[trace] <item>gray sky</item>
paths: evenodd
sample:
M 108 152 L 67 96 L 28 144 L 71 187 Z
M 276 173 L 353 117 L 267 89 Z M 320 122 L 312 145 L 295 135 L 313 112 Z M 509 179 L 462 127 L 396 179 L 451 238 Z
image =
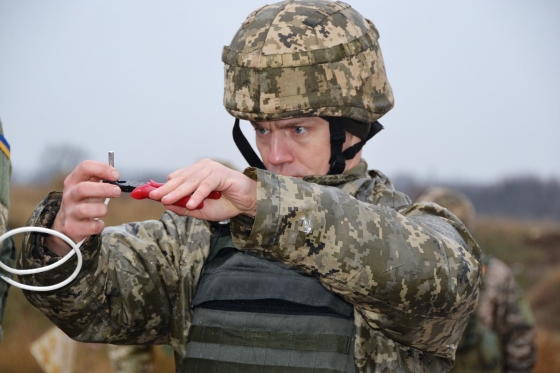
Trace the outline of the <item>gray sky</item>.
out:
M 12 160 L 16 175 L 32 175 L 42 168 L 46 146 L 70 145 L 83 150 L 92 159 L 106 162 L 108 150 L 115 151 L 116 166 L 123 175 L 149 169 L 167 173 L 205 157 L 231 161 L 239 170 L 247 166 L 230 137 L 233 120 L 222 106 L 223 81 L 222 46 L 227 45 L 248 14 L 263 5 L 265 1 L 188 1 L 106 0 L 86 1 L 0 0 L 0 113 L 6 137 L 12 148 Z M 393 177 L 405 173 L 424 179 L 490 182 L 520 174 L 560 178 L 560 2 L 556 0 L 450 0 L 400 1 L 359 0 L 347 2 L 375 23 L 381 34 L 380 42 L 396 101 L 395 108 L 380 121 L 386 128 L 363 149 L 369 165 Z

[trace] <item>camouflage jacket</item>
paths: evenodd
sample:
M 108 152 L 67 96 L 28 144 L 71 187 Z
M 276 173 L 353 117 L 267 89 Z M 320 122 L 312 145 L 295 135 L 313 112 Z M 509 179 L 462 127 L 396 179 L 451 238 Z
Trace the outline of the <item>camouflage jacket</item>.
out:
M 15 260 L 15 247 L 11 237 L 2 242 L 0 245 L 0 261 L 9 267 L 13 267 Z M 6 307 L 6 306 L 10 284 L 0 279 L 0 341 L 2 340 L 3 334 L 2 322 Z M 0 235 L 5 233 L 7 224 L 6 219 L 8 215 L 8 209 L 0 202 Z M 4 271 L 5 270 L 0 269 L 0 274 L 12 279 L 13 275 Z
M 480 278 L 479 248 L 461 222 L 445 209 L 431 203 L 411 204 L 408 196 L 395 191 L 390 181 L 378 171 L 367 172 L 363 162 L 363 170 L 342 175 L 307 177 L 302 180 L 250 168 L 244 173 L 257 181 L 257 212 L 254 219 L 243 216 L 233 218 L 230 225 L 234 244 L 241 250 L 250 250 L 296 267 L 318 278 L 324 286 L 355 306 L 355 360 L 359 372 L 441 372 L 450 369 L 459 339 L 469 317 L 475 308 Z M 27 298 L 72 338 L 82 341 L 129 344 L 169 343 L 174 347 L 178 368 L 185 353 L 192 312 L 190 305 L 210 246 L 212 223 L 165 212 L 160 219 L 106 228 L 101 236 L 91 238 L 83 248 L 84 266 L 78 278 L 69 287 L 50 293 L 26 293 Z M 19 265 L 26 268 L 45 265 L 54 259 L 42 245 L 44 237 L 33 235 L 25 238 Z M 36 226 L 50 226 L 60 205 L 61 193 L 52 193 L 36 209 L 28 224 Z M 30 284 L 45 285 L 60 281 L 72 271 L 75 264 L 68 262 L 59 271 L 27 276 L 22 280 Z
M 8 144 L 3 137 L 4 134 L 2 123 L 0 120 L 0 134 L 2 137 L 0 140 L 0 236 L 6 232 L 8 223 L 8 215 L 10 204 L 10 186 L 11 172 L 10 149 Z M 9 267 L 13 267 L 15 260 L 15 247 L 12 238 L 8 238 L 0 244 L 0 261 Z M 0 279 L 0 341 L 2 340 L 3 332 L 2 325 L 3 317 L 5 310 L 10 284 Z M 0 269 L 0 273 L 12 279 L 13 275 Z
M 483 324 L 497 333 L 501 339 L 504 358 L 504 372 L 531 372 L 536 361 L 536 347 L 534 321 L 529 305 L 522 296 L 521 292 L 516 283 L 512 272 L 505 263 L 495 258 L 491 258 L 488 262 L 482 284 L 479 301 L 479 305 L 476 311 L 476 315 Z

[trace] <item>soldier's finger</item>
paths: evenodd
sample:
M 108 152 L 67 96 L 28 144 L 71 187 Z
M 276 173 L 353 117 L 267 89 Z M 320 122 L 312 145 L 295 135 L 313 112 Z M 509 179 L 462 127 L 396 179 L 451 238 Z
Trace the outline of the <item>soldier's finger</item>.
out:
M 221 179 L 215 174 L 211 174 L 211 175 L 198 183 L 196 190 L 192 193 L 191 197 L 186 206 L 187 209 L 192 210 L 196 209 L 208 196 L 212 192 L 219 189 L 218 188 L 221 183 Z
M 176 199 L 169 203 L 172 203 L 185 196 L 190 194 L 192 190 L 184 192 L 189 188 L 183 185 L 195 175 L 200 172 L 208 169 L 212 162 L 206 158 L 202 160 L 185 168 L 175 171 L 168 175 L 168 180 L 162 187 L 158 188 L 150 193 L 150 198 L 157 200 L 161 200 L 165 196 L 171 195 L 170 197 L 165 199 L 166 202 L 172 198 Z M 180 195 L 181 192 L 188 193 Z M 192 186 L 192 182 L 187 184 Z M 177 194 L 173 192 L 177 190 Z
M 66 222 L 66 231 L 72 233 L 68 236 L 77 243 L 79 241 L 85 237 L 100 234 L 103 230 L 105 226 L 103 220 L 92 219 L 90 220 L 83 220 L 79 221 L 75 220 L 71 220 Z
M 65 198 L 76 203 L 90 199 L 118 198 L 122 192 L 118 186 L 106 183 L 84 181 L 72 187 L 65 191 Z
M 82 203 L 74 205 L 68 212 L 69 216 L 72 220 L 76 221 L 80 221 L 89 220 L 106 216 L 108 211 L 108 207 L 104 203 L 98 202 L 100 203 Z
M 93 161 L 83 161 L 69 174 L 65 181 L 65 188 L 79 183 L 85 181 L 94 181 L 107 180 L 116 181 L 119 177 L 118 171 L 114 168 L 104 163 Z
M 196 191 L 200 187 L 202 183 L 209 179 L 212 174 L 212 167 L 201 168 L 197 173 L 191 174 L 189 178 L 185 180 L 181 183 L 176 186 L 176 188 L 166 195 L 161 198 L 162 203 L 167 204 L 172 204 L 184 197 L 190 195 Z M 205 199 L 208 195 L 211 190 L 204 196 Z M 187 205 L 192 206 L 191 200 Z M 195 207 L 199 205 L 197 204 Z

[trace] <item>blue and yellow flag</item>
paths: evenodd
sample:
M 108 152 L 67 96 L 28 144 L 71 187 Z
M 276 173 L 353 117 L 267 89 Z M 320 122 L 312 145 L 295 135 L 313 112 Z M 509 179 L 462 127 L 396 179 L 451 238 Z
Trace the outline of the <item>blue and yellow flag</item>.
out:
M 5 154 L 8 159 L 10 159 L 10 146 L 6 139 L 5 139 L 3 135 L 0 135 L 0 150 Z

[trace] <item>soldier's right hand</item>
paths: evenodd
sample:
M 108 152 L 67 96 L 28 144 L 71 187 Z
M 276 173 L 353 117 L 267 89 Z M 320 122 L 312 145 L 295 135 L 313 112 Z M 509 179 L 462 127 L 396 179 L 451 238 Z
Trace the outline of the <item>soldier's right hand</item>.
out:
M 117 181 L 119 177 L 119 173 L 115 168 L 103 163 L 92 161 L 84 161 L 77 166 L 66 178 L 64 182 L 63 195 L 61 206 L 52 226 L 53 229 L 66 235 L 76 243 L 89 236 L 101 233 L 104 227 L 103 221 L 97 219 L 103 217 L 108 213 L 108 208 L 104 202 L 106 198 L 115 198 L 120 196 L 121 192 L 119 187 L 111 184 L 99 182 L 103 180 Z M 46 239 L 46 245 L 51 251 L 60 256 L 67 254 L 72 249 L 60 239 L 51 235 Z

